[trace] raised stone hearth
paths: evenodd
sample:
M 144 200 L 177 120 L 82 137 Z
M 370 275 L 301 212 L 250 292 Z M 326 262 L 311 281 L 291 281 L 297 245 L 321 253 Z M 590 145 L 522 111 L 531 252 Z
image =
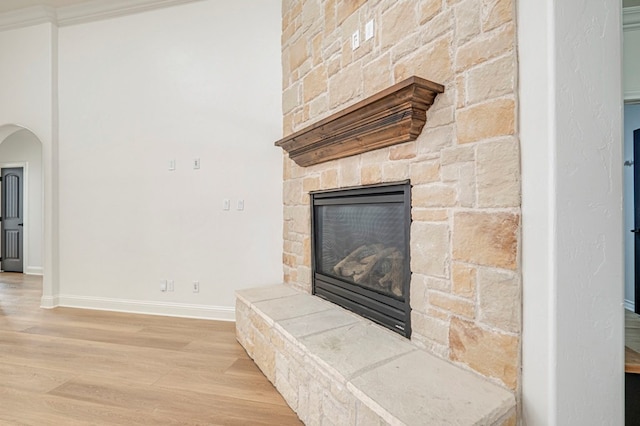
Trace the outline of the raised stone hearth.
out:
M 331 424 L 336 425 L 497 425 L 515 424 L 515 399 L 512 393 L 470 372 L 418 349 L 405 339 L 333 304 L 281 284 L 237 292 L 237 337 L 248 353 L 303 421 L 309 425 Z

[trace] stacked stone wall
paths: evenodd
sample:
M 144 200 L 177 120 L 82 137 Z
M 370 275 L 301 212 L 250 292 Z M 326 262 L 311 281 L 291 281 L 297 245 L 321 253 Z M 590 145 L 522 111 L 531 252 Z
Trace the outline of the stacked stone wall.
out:
M 423 349 L 472 370 L 515 391 L 519 389 L 521 317 L 521 255 L 520 164 L 517 119 L 517 73 L 515 7 L 513 0 L 283 0 L 282 64 L 283 68 L 283 126 L 285 136 L 413 75 L 445 85 L 445 92 L 437 97 L 427 116 L 427 123 L 416 141 L 304 168 L 297 165 L 284 154 L 284 248 L 283 252 L 284 282 L 306 291 L 311 291 L 309 191 L 410 180 L 412 187 L 411 268 L 412 342 Z M 364 41 L 364 25 L 373 18 L 376 36 Z M 361 46 L 352 51 L 351 33 L 360 30 Z

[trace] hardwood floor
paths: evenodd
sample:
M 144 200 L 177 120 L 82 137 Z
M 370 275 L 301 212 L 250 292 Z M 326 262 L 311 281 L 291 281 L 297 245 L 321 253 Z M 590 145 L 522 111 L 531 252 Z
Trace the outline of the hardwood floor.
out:
M 51 310 L 40 309 L 41 278 L 19 274 L 0 273 L 0 425 L 138 425 L 300 425 L 300 421 L 235 340 L 234 323 L 63 308 Z
M 625 309 L 625 372 L 630 373 L 640 374 L 640 316 Z

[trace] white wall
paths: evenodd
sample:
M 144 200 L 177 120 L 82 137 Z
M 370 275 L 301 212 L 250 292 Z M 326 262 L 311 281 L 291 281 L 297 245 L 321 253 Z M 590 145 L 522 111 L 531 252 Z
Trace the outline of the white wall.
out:
M 640 100 L 640 63 L 640 22 L 637 21 L 640 19 L 640 7 L 636 8 L 625 10 L 626 23 L 624 30 L 623 57 L 623 70 L 624 96 L 626 100 Z
M 57 281 L 56 241 L 57 237 L 57 166 L 55 161 L 57 154 L 57 128 L 55 100 L 55 49 L 57 29 L 52 25 L 48 23 L 0 32 L 0 94 L 0 141 L 21 128 L 29 129 L 42 142 L 43 182 L 44 202 L 43 249 L 42 253 L 44 273 L 42 305 L 48 307 L 53 306 L 53 295 L 58 292 Z
M 43 268 L 43 188 L 42 165 L 42 144 L 32 133 L 26 130 L 22 130 L 14 133 L 0 143 L 0 164 L 15 163 L 25 163 L 25 180 L 27 184 L 26 193 L 28 197 L 26 201 L 28 208 L 26 209 L 27 215 L 24 219 L 25 245 L 27 250 L 24 254 L 25 263 L 23 269 L 25 273 L 34 274 L 42 274 Z
M 622 147 L 621 14 L 620 1 L 585 2 L 581 0 L 520 0 L 518 4 L 520 71 L 520 102 L 523 184 L 523 405 L 526 425 L 623 425 L 624 348 L 623 327 Z
M 624 168 L 624 223 L 625 265 L 625 291 L 624 295 L 626 308 L 633 311 L 635 302 L 635 263 L 634 255 L 635 251 L 634 244 L 635 235 L 628 231 L 635 228 L 634 209 L 634 166 L 628 166 Z M 633 131 L 640 128 L 640 105 L 624 105 L 624 157 L 625 161 L 633 161 Z
M 61 28 L 59 35 L 60 159 L 60 305 L 233 319 L 234 290 L 281 282 L 282 213 L 281 204 L 281 152 L 272 143 L 281 137 L 280 0 L 224 2 L 209 0 L 113 19 Z M 161 293 L 158 283 L 165 278 L 175 280 L 175 292 Z M 232 210 L 222 211 L 224 198 L 231 199 Z M 192 293 L 191 282 L 200 282 L 200 293 Z M 244 211 L 235 210 L 239 199 L 246 201 Z M 190 164 L 197 157 L 202 167 L 195 171 Z M 167 169 L 171 158 L 176 162 L 175 172 Z

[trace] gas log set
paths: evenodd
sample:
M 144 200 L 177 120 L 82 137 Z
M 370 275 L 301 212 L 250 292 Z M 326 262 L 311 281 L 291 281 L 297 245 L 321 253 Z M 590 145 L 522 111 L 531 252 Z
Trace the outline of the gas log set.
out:
M 398 297 L 402 296 L 402 279 L 404 271 L 404 257 L 400 250 L 394 247 L 386 247 L 382 244 L 369 244 L 360 246 L 337 264 L 333 269 L 336 275 L 372 289 L 392 294 Z

